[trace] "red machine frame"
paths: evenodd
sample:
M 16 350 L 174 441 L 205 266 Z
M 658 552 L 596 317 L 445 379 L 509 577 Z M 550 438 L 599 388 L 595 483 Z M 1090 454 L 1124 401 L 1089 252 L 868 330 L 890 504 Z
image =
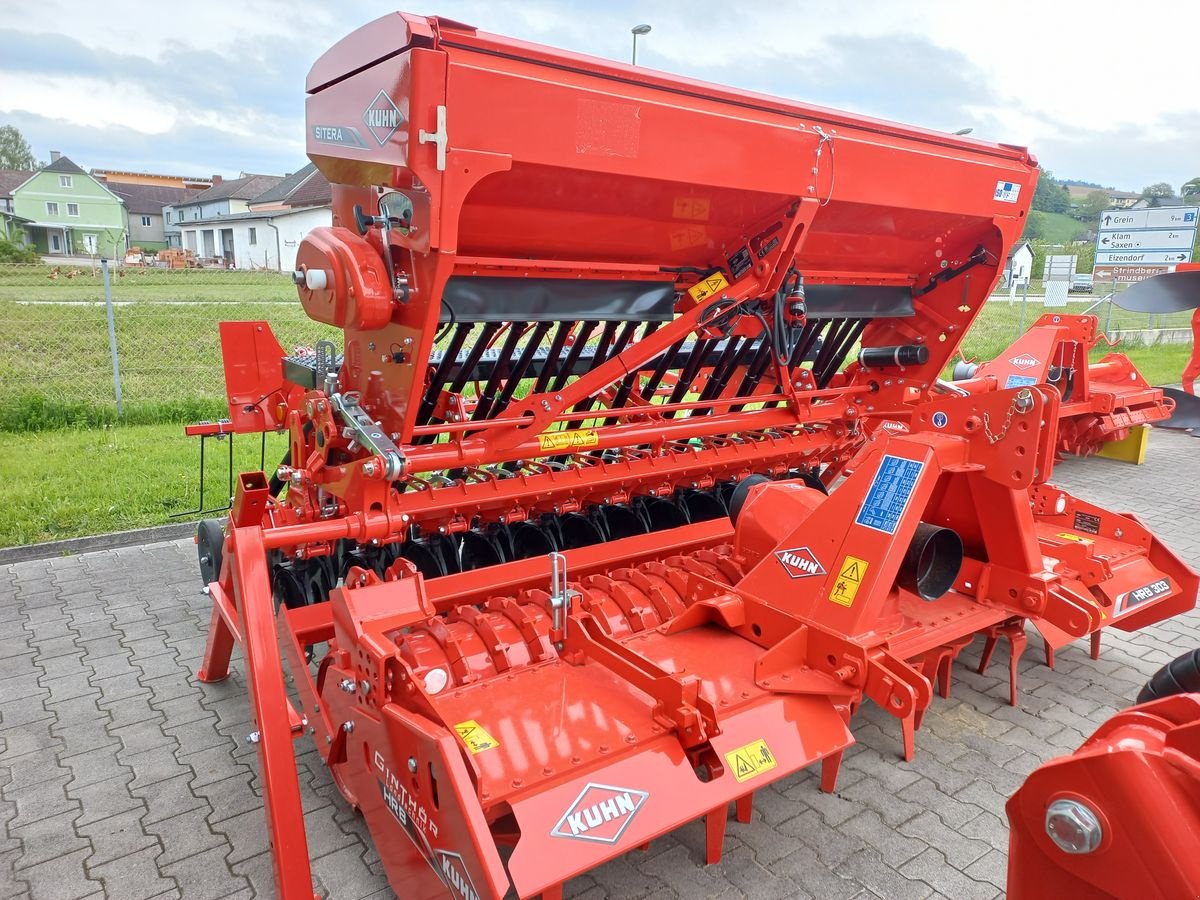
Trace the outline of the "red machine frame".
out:
M 756 789 L 820 760 L 823 790 L 833 790 L 853 711 L 870 698 L 900 719 L 906 757 L 935 686 L 948 693 L 952 659 L 977 636 L 1011 643 L 1013 687 L 1028 620 L 1053 647 L 1111 625 L 1130 630 L 1193 606 L 1197 577 L 1133 517 L 1104 510 L 1051 486 L 1061 394 L 1040 386 L 940 397 L 932 387 L 992 288 L 1006 249 L 1022 230 L 1037 170 L 1026 151 L 748 94 L 488 35 L 452 21 L 395 14 L 356 31 L 319 60 L 308 77 L 309 154 L 334 184 L 334 225 L 304 240 L 295 277 L 308 314 L 345 332 L 340 367 L 285 360 L 264 322 L 223 325 L 227 381 L 235 428 L 287 427 L 291 451 L 273 480 L 259 472 L 240 475 L 229 517 L 201 681 L 224 679 L 235 642 L 243 647 L 279 895 L 289 899 L 313 894 L 292 741 L 310 735 L 344 796 L 366 817 L 390 880 L 408 896 L 559 896 L 564 881 L 699 816 L 706 819 L 708 861 L 718 861 L 730 803 L 746 822 Z M 530 556 L 473 569 L 463 565 L 464 542 L 536 522 L 593 521 L 637 506 L 647 530 Z M 650 522 L 663 500 L 730 488 L 729 517 Z M 860 421 L 891 409 L 909 415 L 910 434 L 871 433 Z M 299 571 L 307 579 L 300 602 L 278 586 Z M 279 646 L 288 658 L 296 694 L 286 691 Z M 638 303 L 660 311 L 644 321 L 628 313 Z M 441 319 L 451 350 L 437 348 Z

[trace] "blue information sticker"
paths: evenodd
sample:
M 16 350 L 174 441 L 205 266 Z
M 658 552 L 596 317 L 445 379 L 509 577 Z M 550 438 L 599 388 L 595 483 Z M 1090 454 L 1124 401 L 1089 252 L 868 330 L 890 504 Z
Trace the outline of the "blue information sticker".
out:
M 889 534 L 894 534 L 923 469 L 922 462 L 889 455 L 885 455 L 855 520 L 857 524 Z
M 1007 377 L 1004 389 L 1018 388 L 1031 386 L 1037 384 L 1037 378 L 1032 376 L 1012 374 Z
M 948 417 L 944 412 L 938 411 L 933 414 L 932 419 L 932 424 L 938 428 L 944 428 L 948 423 Z

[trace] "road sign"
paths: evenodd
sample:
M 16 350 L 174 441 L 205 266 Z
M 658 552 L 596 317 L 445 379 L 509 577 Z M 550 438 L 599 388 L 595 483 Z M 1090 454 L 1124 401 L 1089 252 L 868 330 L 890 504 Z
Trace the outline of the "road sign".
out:
M 1098 224 L 1096 246 L 1096 264 L 1127 266 L 1168 265 L 1190 261 L 1200 219 L 1200 207 L 1164 207 L 1129 210 L 1107 210 L 1101 213 Z
M 1074 255 L 1046 255 L 1044 262 L 1043 276 L 1044 280 L 1068 280 L 1076 274 L 1078 257 Z
M 1190 249 L 1188 250 L 1158 251 L 1096 251 L 1096 265 L 1145 265 L 1164 264 L 1168 265 L 1190 261 Z
M 1116 283 L 1133 284 L 1172 271 L 1173 266 L 1167 265 L 1124 266 L 1118 265 L 1096 265 L 1092 276 L 1095 283 Z
M 1156 229 L 1116 231 L 1100 233 L 1098 242 L 1101 249 L 1110 250 L 1154 250 L 1191 249 L 1195 239 L 1195 229 Z
M 1165 207 L 1130 210 L 1105 210 L 1100 217 L 1100 230 L 1111 230 L 1188 227 L 1195 228 L 1200 222 L 1200 207 Z

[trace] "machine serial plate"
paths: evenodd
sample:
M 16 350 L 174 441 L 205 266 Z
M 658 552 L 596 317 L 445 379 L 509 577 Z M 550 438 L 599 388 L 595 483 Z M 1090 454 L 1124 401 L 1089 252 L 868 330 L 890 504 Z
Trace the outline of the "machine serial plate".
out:
M 889 455 L 885 455 L 855 521 L 858 524 L 890 535 L 895 533 L 923 468 L 922 462 Z

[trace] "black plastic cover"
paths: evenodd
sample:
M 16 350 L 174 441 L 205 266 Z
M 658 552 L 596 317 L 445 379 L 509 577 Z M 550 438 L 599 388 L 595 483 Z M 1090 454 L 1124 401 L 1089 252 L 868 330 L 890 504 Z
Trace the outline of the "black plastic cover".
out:
M 449 279 L 443 294 L 444 301 L 440 321 L 450 321 L 449 305 L 456 322 L 553 322 L 575 320 L 588 320 L 606 322 L 647 321 L 670 322 L 674 316 L 675 287 L 672 281 L 632 281 L 605 279 L 522 278 L 486 276 L 454 276 Z
M 837 318 L 864 318 L 909 317 L 915 314 L 911 287 L 902 286 L 805 284 L 805 297 L 808 317 L 820 319 Z

